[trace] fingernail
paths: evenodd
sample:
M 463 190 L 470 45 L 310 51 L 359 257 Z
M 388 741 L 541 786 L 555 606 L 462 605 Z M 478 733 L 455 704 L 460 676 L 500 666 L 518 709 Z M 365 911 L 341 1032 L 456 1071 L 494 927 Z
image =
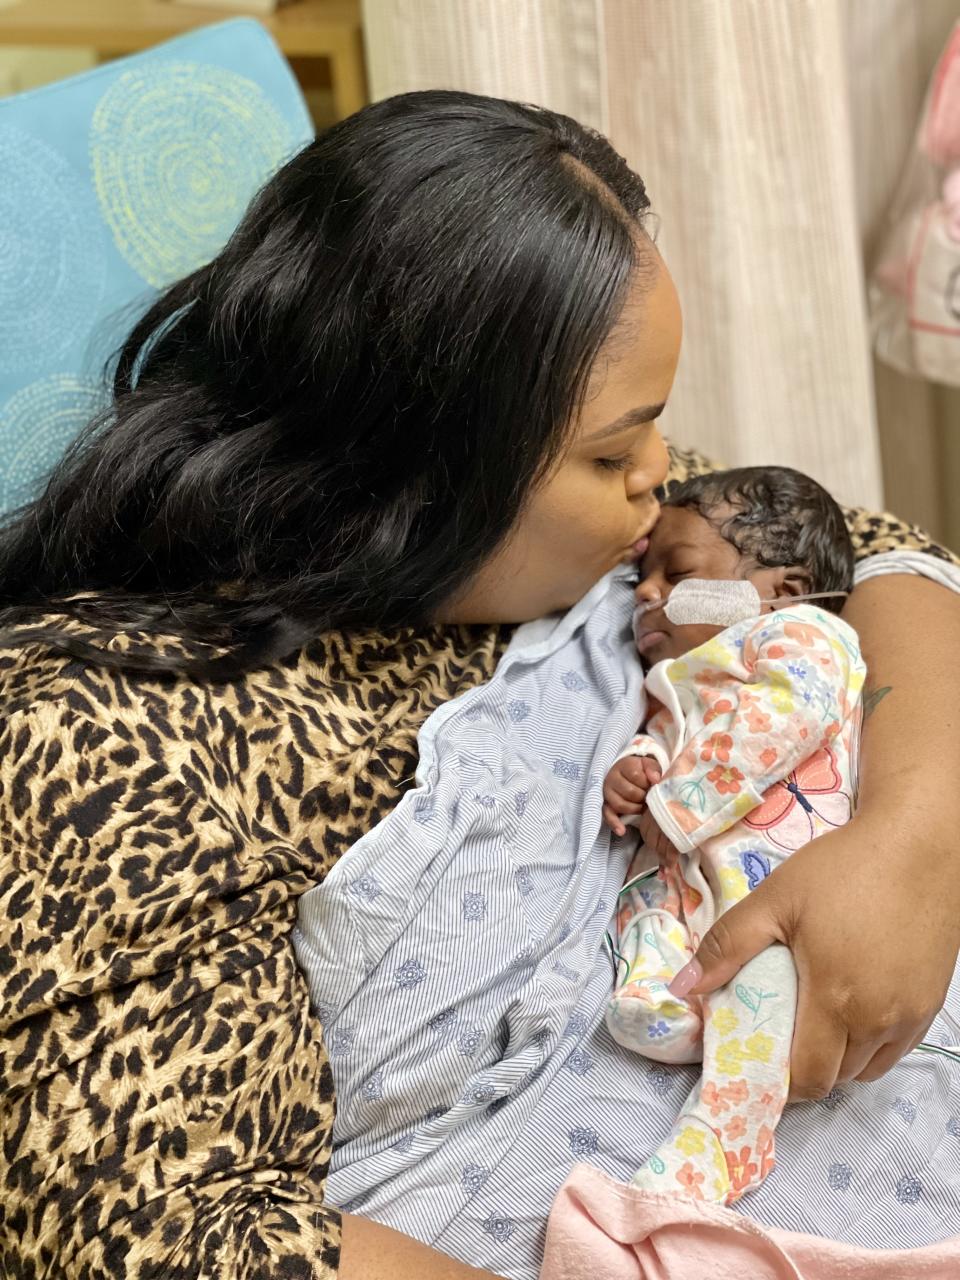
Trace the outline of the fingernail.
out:
M 703 978 L 702 966 L 694 959 L 681 969 L 667 987 L 671 994 L 681 998 L 686 996 Z

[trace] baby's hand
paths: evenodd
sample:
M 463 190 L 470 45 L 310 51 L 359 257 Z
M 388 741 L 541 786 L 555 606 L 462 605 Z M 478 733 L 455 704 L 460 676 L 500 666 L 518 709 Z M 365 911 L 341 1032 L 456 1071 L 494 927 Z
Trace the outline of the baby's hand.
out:
M 602 818 L 617 836 L 623 836 L 627 829 L 621 820 L 621 815 L 633 815 L 641 812 L 648 790 L 661 780 L 661 771 L 658 762 L 652 757 L 629 756 L 617 761 L 609 771 L 604 783 L 603 793 L 604 801 Z

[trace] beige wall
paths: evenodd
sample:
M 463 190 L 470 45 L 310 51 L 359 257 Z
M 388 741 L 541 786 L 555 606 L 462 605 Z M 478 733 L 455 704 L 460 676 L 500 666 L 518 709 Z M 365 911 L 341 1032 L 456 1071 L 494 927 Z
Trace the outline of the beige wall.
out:
M 92 49 L 54 49 L 0 46 L 0 97 L 16 93 L 87 70 L 97 62 Z

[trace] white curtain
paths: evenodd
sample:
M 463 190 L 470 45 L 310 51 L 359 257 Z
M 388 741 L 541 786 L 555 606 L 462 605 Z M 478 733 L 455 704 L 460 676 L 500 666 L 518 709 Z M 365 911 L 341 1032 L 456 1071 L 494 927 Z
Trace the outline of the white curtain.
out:
M 685 351 L 665 427 L 672 437 L 731 463 L 776 461 L 801 467 L 824 481 L 843 499 L 875 505 L 882 500 L 877 409 L 865 318 L 864 264 L 912 137 L 926 82 L 960 0 L 364 0 L 371 87 L 376 97 L 424 87 L 454 87 L 543 103 L 601 129 L 644 178 L 661 221 L 659 243 L 678 283 L 685 311 Z M 881 423 L 888 447 L 887 497 L 905 507 L 904 514 L 943 525 L 942 439 L 936 416 L 947 400 L 924 385 L 882 374 Z M 899 456 L 912 431 L 909 463 Z

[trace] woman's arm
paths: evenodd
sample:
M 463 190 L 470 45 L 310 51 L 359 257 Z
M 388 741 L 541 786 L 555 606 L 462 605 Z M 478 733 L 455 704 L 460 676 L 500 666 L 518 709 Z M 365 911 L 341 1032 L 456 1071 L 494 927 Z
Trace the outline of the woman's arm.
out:
M 697 954 L 704 975 L 692 990 L 710 991 L 730 980 L 746 961 L 772 942 L 785 942 L 793 951 L 801 984 L 792 1068 L 794 1097 L 822 1097 L 839 1079 L 875 1079 L 920 1040 L 943 1001 L 960 949 L 960 664 L 960 597 L 941 586 L 910 575 L 890 575 L 862 583 L 851 596 L 844 617 L 858 630 L 868 670 L 867 719 L 863 732 L 860 802 L 856 817 L 844 828 L 821 837 L 796 854 L 714 925 Z
M 498 1280 L 492 1273 L 475 1269 L 433 1250 L 411 1238 L 370 1220 L 344 1214 L 342 1221 L 342 1240 L 338 1280 Z

